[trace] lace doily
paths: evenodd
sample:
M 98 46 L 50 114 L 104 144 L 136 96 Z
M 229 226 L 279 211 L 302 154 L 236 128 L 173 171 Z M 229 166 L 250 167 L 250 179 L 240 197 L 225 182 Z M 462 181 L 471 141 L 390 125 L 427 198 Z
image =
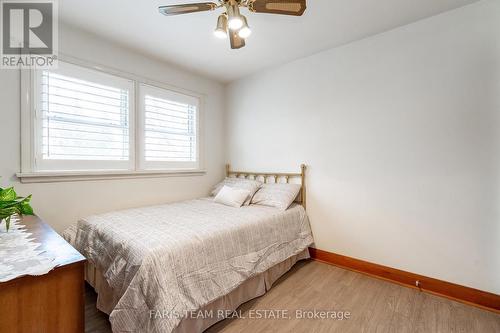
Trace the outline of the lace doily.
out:
M 0 282 L 5 282 L 24 275 L 42 275 L 47 273 L 57 265 L 54 257 L 49 255 L 42 250 L 36 250 L 41 244 L 35 243 L 31 236 L 19 220 L 12 218 L 9 231 L 7 233 L 5 221 L 0 224 Z

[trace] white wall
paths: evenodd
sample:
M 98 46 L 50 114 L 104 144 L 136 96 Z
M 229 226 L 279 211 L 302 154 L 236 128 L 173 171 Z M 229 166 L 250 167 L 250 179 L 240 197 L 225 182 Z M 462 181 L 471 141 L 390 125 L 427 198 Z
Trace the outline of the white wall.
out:
M 57 230 L 61 231 L 81 217 L 91 214 L 126 208 L 180 200 L 207 195 L 211 186 L 223 178 L 225 157 L 224 144 L 224 88 L 221 84 L 175 68 L 112 44 L 95 36 L 77 30 L 63 25 L 60 29 L 60 51 L 65 54 L 178 87 L 206 95 L 205 115 L 206 175 L 190 177 L 171 177 L 140 179 L 75 182 L 42 184 L 20 184 L 15 176 L 20 170 L 20 74 L 18 70 L 0 70 L 0 177 L 0 185 L 14 185 L 21 195 L 33 194 L 33 205 L 36 212 Z
M 228 160 L 238 169 L 294 171 L 303 162 L 308 163 L 308 209 L 317 248 L 493 292 L 500 294 L 500 160 L 499 120 L 500 96 L 500 0 L 481 2 L 338 48 L 329 50 L 238 81 L 228 86 L 227 101 Z

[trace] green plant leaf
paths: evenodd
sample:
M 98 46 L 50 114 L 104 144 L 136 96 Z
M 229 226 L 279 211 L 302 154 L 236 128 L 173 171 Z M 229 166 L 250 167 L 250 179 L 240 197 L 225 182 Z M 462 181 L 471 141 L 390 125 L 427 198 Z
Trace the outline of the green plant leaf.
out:
M 0 201 L 12 201 L 17 199 L 17 195 L 13 187 L 11 187 L 0 191 Z
M 18 199 L 10 201 L 0 201 L 0 208 L 6 208 L 13 207 L 17 205 L 20 205 L 23 201 L 29 202 L 31 198 L 18 198 Z
M 32 208 L 29 203 L 29 199 L 28 201 L 23 201 L 20 205 L 20 210 L 21 214 L 26 215 L 33 215 L 34 213 Z
M 34 215 L 33 209 L 30 204 L 31 199 L 31 195 L 25 197 L 18 197 L 13 187 L 5 189 L 0 189 L 0 222 L 5 218 L 7 231 L 9 230 L 11 220 L 11 216 L 15 214 L 24 215 Z
M 5 219 L 6 223 L 6 230 L 9 231 L 10 225 L 11 216 L 10 216 Z
M 16 201 L 0 201 L 0 209 L 3 208 L 7 208 L 16 204 Z
M 10 207 L 8 208 L 4 208 L 0 209 L 0 219 L 4 219 L 8 217 L 9 217 L 14 214 L 19 213 L 19 209 L 15 207 Z

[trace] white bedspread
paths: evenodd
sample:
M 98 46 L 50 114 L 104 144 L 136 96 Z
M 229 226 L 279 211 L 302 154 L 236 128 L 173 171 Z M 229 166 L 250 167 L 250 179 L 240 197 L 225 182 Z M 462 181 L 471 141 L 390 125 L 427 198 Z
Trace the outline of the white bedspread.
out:
M 109 316 L 114 332 L 171 332 L 181 320 L 180 315 L 197 310 L 233 290 L 248 278 L 264 271 L 307 248 L 313 241 L 307 216 L 302 206 L 296 205 L 283 212 L 274 208 L 254 205 L 240 208 L 234 208 L 215 203 L 209 198 L 164 205 L 121 211 L 89 217 L 78 222 L 72 244 L 98 267 L 119 298 L 118 303 Z M 151 311 L 162 314 L 162 319 L 151 315 Z

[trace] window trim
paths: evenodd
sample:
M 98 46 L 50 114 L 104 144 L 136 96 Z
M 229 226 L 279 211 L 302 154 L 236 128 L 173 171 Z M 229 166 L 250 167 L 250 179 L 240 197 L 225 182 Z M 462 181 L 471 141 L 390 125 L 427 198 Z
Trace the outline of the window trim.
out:
M 31 87 L 34 93 L 33 98 L 33 102 L 36 107 L 32 110 L 33 116 L 36 120 L 34 121 L 33 154 L 34 161 L 33 166 L 33 173 L 55 172 L 68 171 L 78 172 L 79 168 L 83 165 L 82 172 L 101 170 L 135 171 L 134 165 L 136 150 L 135 139 L 136 117 L 137 115 L 135 97 L 135 89 L 136 81 L 125 78 L 100 71 L 98 71 L 98 75 L 103 74 L 108 77 L 106 79 L 113 83 L 118 88 L 128 90 L 129 94 L 128 102 L 129 104 L 129 143 L 128 147 L 129 151 L 129 160 L 66 160 L 62 159 L 50 160 L 51 159 L 43 160 L 42 156 L 41 127 L 42 123 L 41 118 L 41 102 L 39 89 L 42 75 L 42 71 L 33 71 Z M 94 70 L 87 67 L 79 66 L 75 69 L 73 64 L 66 62 L 61 62 L 59 65 L 64 72 L 68 72 L 74 77 L 89 81 L 96 79 Z M 69 67 L 64 68 L 68 63 Z
M 131 115 L 135 120 L 135 125 L 130 129 L 133 133 L 134 143 L 131 147 L 132 170 L 102 170 L 62 171 L 36 171 L 35 164 L 36 145 L 35 130 L 35 104 L 37 100 L 34 89 L 36 69 L 20 70 L 21 86 L 21 171 L 15 175 L 24 183 L 93 180 L 160 177 L 167 176 L 189 176 L 205 174 L 205 141 L 204 124 L 205 94 L 195 92 L 153 80 L 134 74 L 80 59 L 60 53 L 58 60 L 74 65 L 133 81 L 134 87 L 132 99 Z M 198 152 L 198 165 L 194 168 L 161 169 L 141 169 L 141 131 L 140 122 L 141 114 L 140 85 L 150 86 L 186 95 L 198 99 L 199 103 L 197 112 L 198 140 L 197 144 Z
M 200 153 L 200 141 L 198 137 L 196 139 L 196 157 L 198 159 L 194 162 L 170 162 L 150 161 L 146 161 L 145 154 L 145 149 L 139 149 L 138 152 L 137 157 L 139 165 L 138 169 L 147 171 L 154 170 L 168 170 L 170 165 L 184 165 L 183 170 L 188 169 L 195 169 L 199 169 Z M 162 88 L 142 83 L 138 84 L 139 93 L 138 97 L 139 101 L 138 106 L 137 121 L 139 132 L 137 136 L 139 146 L 145 147 L 145 96 L 150 92 L 155 93 L 155 90 L 165 90 Z M 196 132 L 200 134 L 200 124 L 199 120 L 200 112 L 200 102 L 198 98 L 194 98 L 190 96 L 173 96 L 179 93 L 168 90 L 166 91 L 158 91 L 159 95 L 169 96 L 178 101 L 181 99 L 187 104 L 195 104 L 196 108 L 196 112 L 195 116 L 196 122 Z

